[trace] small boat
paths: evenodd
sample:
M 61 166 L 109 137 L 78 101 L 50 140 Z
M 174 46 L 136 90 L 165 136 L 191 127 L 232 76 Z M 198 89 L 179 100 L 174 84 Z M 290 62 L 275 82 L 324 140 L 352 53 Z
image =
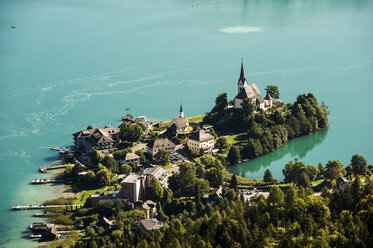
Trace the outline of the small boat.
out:
M 127 108 L 125 109 L 126 111 L 131 110 L 130 108 Z
M 11 26 L 12 29 L 13 27 L 13 29 L 17 27 L 15 26 Z

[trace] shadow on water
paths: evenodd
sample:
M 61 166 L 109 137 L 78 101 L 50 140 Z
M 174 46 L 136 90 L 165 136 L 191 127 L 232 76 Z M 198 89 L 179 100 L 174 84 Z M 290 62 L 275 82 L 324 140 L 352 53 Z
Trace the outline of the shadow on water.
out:
M 252 173 L 258 171 L 263 167 L 265 168 L 270 166 L 272 163 L 277 161 L 281 159 L 285 156 L 289 154 L 294 158 L 296 157 L 300 159 L 300 160 L 306 156 L 308 152 L 314 149 L 317 145 L 322 143 L 326 137 L 328 132 L 328 127 L 316 133 L 310 135 L 297 138 L 286 143 L 286 144 L 269 154 L 264 155 L 250 161 L 230 167 L 229 171 L 239 175 L 244 176 L 247 172 Z
M 58 155 L 54 155 L 56 156 L 52 156 L 46 157 L 45 156 L 44 161 L 49 162 L 57 161 L 58 159 Z

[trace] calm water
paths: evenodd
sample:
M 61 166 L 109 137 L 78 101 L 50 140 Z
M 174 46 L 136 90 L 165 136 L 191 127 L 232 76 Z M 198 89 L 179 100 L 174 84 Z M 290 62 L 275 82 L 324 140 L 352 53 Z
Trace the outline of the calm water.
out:
M 293 101 L 299 93 L 313 92 L 317 98 L 326 102 L 331 112 L 329 128 L 319 133 L 291 141 L 273 153 L 230 169 L 233 173 L 248 177 L 262 177 L 265 169 L 270 168 L 276 178 L 283 179 L 281 171 L 285 163 L 298 156 L 304 162 L 316 164 L 331 159 L 338 159 L 347 164 L 353 154 L 360 153 L 373 163 L 373 110 L 371 106 L 373 91 L 373 1 L 303 1 L 297 0 L 277 1 L 165 0 L 156 1 L 94 0 L 1 0 L 0 5 L 0 169 L 0 247 L 30 247 L 38 245 L 26 239 L 27 227 L 34 219 L 31 212 L 12 212 L 8 209 L 14 204 L 39 204 L 46 199 L 59 196 L 55 186 L 32 186 L 28 183 L 32 178 L 43 177 L 36 172 L 38 168 L 56 160 L 56 153 L 48 149 L 53 145 L 71 145 L 73 133 L 91 124 L 96 127 L 107 125 L 117 126 L 121 117 L 129 106 L 133 115 L 144 115 L 153 120 L 174 118 L 178 113 L 178 105 L 182 101 L 186 115 L 191 116 L 209 111 L 217 94 L 226 91 L 231 99 L 235 95 L 241 57 L 243 56 L 248 80 L 256 83 L 263 92 L 266 84 L 276 84 L 280 87 L 281 97 L 285 102 Z M 243 25 L 250 28 L 229 28 Z

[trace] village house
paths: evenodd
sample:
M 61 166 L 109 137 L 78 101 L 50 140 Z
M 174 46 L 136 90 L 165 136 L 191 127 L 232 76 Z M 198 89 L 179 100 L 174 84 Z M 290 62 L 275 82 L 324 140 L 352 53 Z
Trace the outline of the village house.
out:
M 121 185 L 122 187 L 121 189 L 123 198 L 128 199 L 132 202 L 136 202 L 140 200 L 145 194 L 145 182 L 146 178 L 144 175 L 134 174 L 136 173 L 131 173 L 121 181 Z
M 190 151 L 193 151 L 197 153 L 203 153 L 212 152 L 212 151 L 214 147 L 214 136 L 212 135 L 208 132 L 204 130 L 201 130 L 196 133 L 190 137 L 188 138 L 187 145 Z
M 151 156 L 153 159 L 155 155 L 160 149 L 162 149 L 167 151 L 171 154 L 169 155 L 177 153 L 176 152 L 176 145 L 168 139 L 166 138 L 162 139 L 157 139 L 151 142 L 147 145 L 147 151 Z
M 160 221 L 155 218 L 149 218 L 147 219 L 141 219 L 139 225 L 142 229 L 144 231 L 149 232 L 159 230 L 163 227 L 163 222 Z
M 145 213 L 147 217 L 147 219 L 152 218 L 154 218 L 157 212 L 157 207 L 156 209 L 157 203 L 154 202 L 150 200 L 146 200 L 141 206 L 141 208 Z
M 93 207 L 101 203 L 108 201 L 116 201 L 114 200 L 118 198 L 118 192 L 114 192 L 116 193 L 104 193 L 90 194 L 89 199 L 89 201 L 92 207 Z
M 265 99 L 262 98 L 259 90 L 256 84 L 250 84 L 249 86 L 246 80 L 245 74 L 243 66 L 243 63 L 241 63 L 241 69 L 240 76 L 238 82 L 238 93 L 234 99 L 234 108 L 238 109 L 243 107 L 242 106 L 243 100 L 247 98 L 251 99 L 256 109 L 264 109 L 270 107 L 272 107 L 272 97 L 267 93 Z
M 140 156 L 136 155 L 138 154 L 132 153 L 127 153 L 125 156 L 125 158 L 118 161 L 119 164 L 121 165 L 126 164 L 131 165 L 136 164 L 140 164 Z
M 93 150 L 97 150 L 102 156 L 105 156 L 112 153 L 117 150 L 117 146 L 120 142 L 119 134 L 120 130 L 116 128 L 108 127 L 100 128 L 83 130 L 73 134 L 74 138 L 74 145 L 72 146 L 76 152 L 78 152 L 81 156 L 89 158 L 90 154 Z
M 186 132 L 187 131 L 189 126 L 189 122 L 187 118 L 184 115 L 183 109 L 181 104 L 180 107 L 179 117 L 173 119 L 171 125 L 171 127 L 175 129 L 176 133 L 176 135 L 182 132 Z
M 163 187 L 167 187 L 168 185 L 168 175 L 166 171 L 162 167 L 158 166 L 151 166 L 153 167 L 146 168 L 143 172 L 143 174 L 146 176 L 146 180 L 152 180 L 152 178 L 154 178 L 159 181 L 159 182 Z

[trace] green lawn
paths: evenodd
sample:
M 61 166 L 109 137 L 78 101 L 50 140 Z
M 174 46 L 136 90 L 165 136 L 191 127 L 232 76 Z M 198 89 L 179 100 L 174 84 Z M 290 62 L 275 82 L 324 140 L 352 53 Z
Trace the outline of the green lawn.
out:
M 233 135 L 222 136 L 226 138 L 228 143 L 231 145 L 238 145 L 247 140 L 247 138 L 246 133 L 242 133 Z
M 105 187 L 107 188 L 106 190 L 102 189 L 96 189 L 84 191 L 80 192 L 73 204 L 74 205 L 84 204 L 91 194 L 95 194 L 97 192 L 101 194 L 102 193 L 110 193 L 114 188 L 114 186 L 109 186 Z
M 190 122 L 194 122 L 198 123 L 202 122 L 205 115 L 206 114 L 201 114 L 203 115 L 192 116 L 194 117 L 188 117 L 188 121 Z

